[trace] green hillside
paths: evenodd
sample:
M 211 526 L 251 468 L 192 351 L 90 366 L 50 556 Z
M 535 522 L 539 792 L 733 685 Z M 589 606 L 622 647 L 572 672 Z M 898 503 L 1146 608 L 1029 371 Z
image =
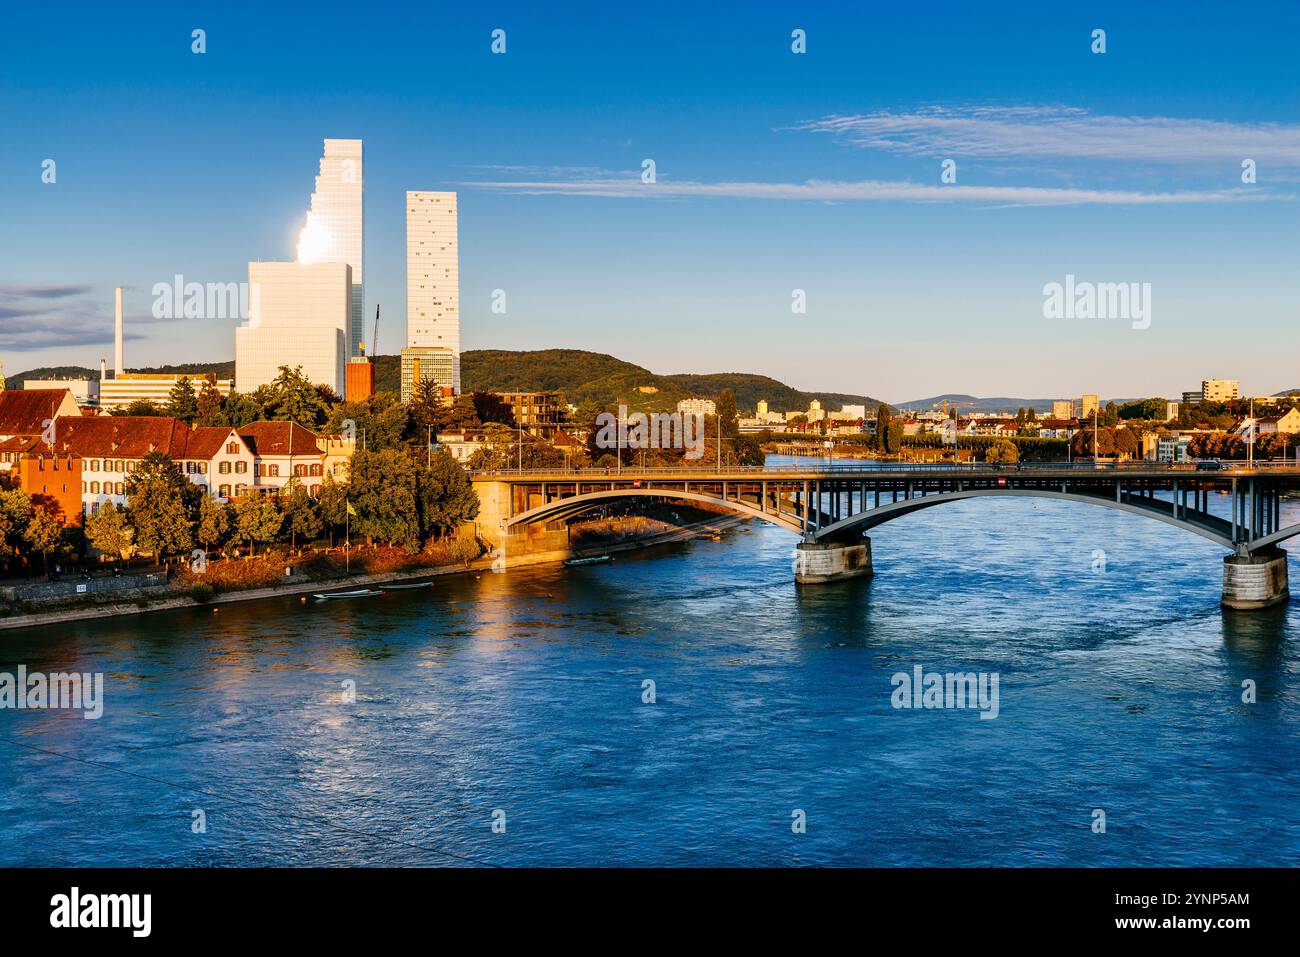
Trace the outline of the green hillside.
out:
M 561 391 L 569 402 L 579 404 L 588 400 L 608 409 L 622 403 L 634 410 L 654 411 L 672 409 L 679 400 L 694 395 L 711 398 L 729 387 L 735 395 L 740 413 L 751 415 L 758 400 L 766 399 L 774 411 L 803 410 L 815 398 L 831 411 L 844 404 L 863 404 L 873 411 L 879 400 L 867 396 L 829 392 L 805 392 L 766 376 L 743 373 L 657 375 L 644 368 L 609 355 L 581 350 L 550 349 L 533 351 L 475 350 L 462 353 L 462 384 L 464 391 Z M 234 361 L 195 363 L 128 370 L 134 372 L 157 373 L 214 374 L 221 379 L 234 377 Z M 8 377 L 9 388 L 20 388 L 24 379 L 98 377 L 98 369 L 67 366 L 34 369 Z M 396 355 L 380 355 L 376 358 L 376 390 L 397 392 L 400 388 L 400 358 Z
M 564 392 L 568 402 L 580 403 L 587 399 L 607 407 L 624 401 L 630 408 L 652 410 L 671 408 L 678 400 L 693 395 L 712 397 L 728 387 L 735 393 L 738 409 L 744 414 L 752 413 L 758 400 L 766 398 L 774 411 L 805 409 L 814 397 L 833 410 L 843 404 L 862 404 L 872 408 L 880 401 L 868 396 L 827 392 L 804 392 L 766 376 L 742 373 L 684 374 L 658 375 L 642 367 L 608 355 L 584 351 L 555 349 L 534 351 L 478 350 L 462 354 L 462 379 L 465 390 L 488 391 L 524 391 L 557 390 Z

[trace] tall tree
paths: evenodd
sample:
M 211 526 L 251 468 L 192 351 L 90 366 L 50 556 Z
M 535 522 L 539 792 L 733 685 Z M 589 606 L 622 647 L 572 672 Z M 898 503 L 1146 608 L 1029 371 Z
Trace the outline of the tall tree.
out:
M 0 491 L 0 557 L 10 557 L 18 554 L 20 547 L 24 544 L 23 533 L 33 514 L 31 495 L 19 488 Z
M 355 510 L 352 527 L 356 534 L 402 547 L 413 553 L 419 550 L 420 536 L 416 466 L 409 456 L 397 450 L 372 451 L 359 449 L 352 455 L 349 472 L 349 498 Z
M 48 573 L 48 559 L 50 551 L 57 549 L 62 542 L 62 526 L 43 508 L 36 508 L 23 533 L 23 538 L 34 552 L 41 552 L 43 559 L 43 570 Z
M 233 390 L 223 403 L 223 421 L 215 424 L 225 424 L 235 428 L 240 428 L 253 422 L 262 420 L 266 418 L 266 411 L 260 401 L 254 394 L 242 393 Z
M 249 543 L 250 554 L 255 553 L 256 544 L 269 542 L 273 540 L 279 532 L 283 521 L 283 517 L 273 496 L 253 492 L 245 495 L 238 499 L 234 506 L 235 528 L 238 538 Z
M 106 555 L 111 555 L 118 561 L 129 558 L 133 548 L 135 529 L 130 525 L 125 509 L 106 502 L 95 512 L 86 518 L 85 531 L 87 539 L 94 548 Z
M 229 424 L 225 418 L 224 406 L 225 402 L 224 398 L 215 386 L 211 376 L 204 380 L 203 385 L 196 398 L 196 413 L 194 424 L 201 426 L 214 426 Z
M 422 432 L 430 430 L 435 434 L 443 430 L 448 410 L 441 395 L 440 388 L 435 379 L 423 378 L 415 386 L 408 404 L 413 424 Z
M 323 529 L 323 521 L 318 510 L 317 503 L 313 500 L 304 484 L 294 476 L 285 486 L 281 494 L 281 505 L 284 517 L 284 523 L 290 534 L 290 548 L 294 551 L 299 536 L 309 541 L 318 536 Z
M 193 425 L 199 413 L 198 399 L 193 385 L 188 377 L 183 376 L 176 381 L 170 391 L 165 409 L 167 414 L 184 422 L 188 425 Z
M 128 475 L 125 485 L 128 509 L 136 534 L 137 547 L 160 558 L 193 548 L 193 524 L 196 518 L 203 489 L 185 477 L 170 458 L 161 452 L 150 452 L 139 461 L 135 470 Z
M 300 365 L 292 369 L 283 364 L 271 385 L 271 401 L 268 409 L 273 419 L 293 421 L 309 429 L 317 429 L 326 418 L 326 405 L 317 389 L 303 372 Z
M 467 473 L 445 448 L 432 455 L 428 468 L 420 469 L 417 476 L 421 534 L 442 537 L 477 517 L 479 510 L 479 500 Z
M 216 548 L 228 535 L 231 523 L 230 509 L 213 496 L 204 494 L 200 503 L 196 533 L 196 537 L 202 547 L 209 552 Z
M 348 489 L 346 484 L 336 483 L 332 475 L 326 474 L 318 494 L 317 505 L 320 516 L 330 535 L 330 544 L 332 549 L 335 534 L 347 525 L 346 513 Z

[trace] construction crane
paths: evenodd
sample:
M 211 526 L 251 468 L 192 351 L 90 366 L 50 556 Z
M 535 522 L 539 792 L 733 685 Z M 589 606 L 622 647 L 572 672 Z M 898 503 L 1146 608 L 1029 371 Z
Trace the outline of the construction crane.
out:
M 942 408 L 946 418 L 950 407 L 955 411 L 964 406 L 973 406 L 977 404 L 975 401 L 953 402 L 945 399 L 940 402 L 932 403 L 931 408 Z
M 380 308 L 379 304 L 376 304 L 376 315 L 374 329 L 374 335 L 372 339 L 370 354 L 371 356 L 377 355 L 377 346 L 380 312 Z

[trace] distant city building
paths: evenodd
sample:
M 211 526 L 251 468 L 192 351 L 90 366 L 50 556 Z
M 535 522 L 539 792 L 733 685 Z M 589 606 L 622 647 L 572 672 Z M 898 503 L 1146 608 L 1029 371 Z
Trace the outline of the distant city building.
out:
M 1188 450 L 1190 442 L 1189 436 L 1161 436 L 1157 438 L 1155 460 L 1162 463 L 1182 463 L 1188 461 L 1189 455 Z
M 496 393 L 511 409 L 516 425 L 533 432 L 549 432 L 563 423 L 565 407 L 560 398 L 560 393 L 555 391 L 541 392 L 508 392 Z
M 1085 419 L 1093 417 L 1094 412 L 1099 410 L 1099 396 L 1095 394 L 1086 394 L 1081 397 L 1081 413 L 1080 417 Z
M 1239 380 L 1209 379 L 1203 380 L 1201 390 L 1204 402 L 1223 402 L 1239 398 Z
M 1182 405 L 1193 405 L 1198 404 L 1204 401 L 1204 393 L 1201 391 L 1186 391 L 1182 393 Z
M 1258 434 L 1273 434 L 1277 433 L 1290 434 L 1300 433 L 1300 411 L 1293 408 L 1282 414 L 1276 414 L 1258 417 L 1256 421 Z
M 1052 402 L 1051 419 L 1066 420 L 1073 418 L 1074 414 L 1074 404 L 1072 400 L 1055 400 Z
M 1165 406 L 1165 421 L 1167 422 L 1178 418 L 1181 412 L 1181 405 L 1177 402 L 1166 401 Z
M 451 394 L 455 395 L 459 360 L 449 348 L 439 347 L 408 347 L 401 349 L 400 382 L 400 393 L 402 402 L 409 402 L 414 394 L 417 384 L 423 380 L 432 380 L 440 389 L 451 390 Z
M 345 263 L 350 267 L 349 315 L 344 328 L 346 338 L 344 359 L 357 355 L 364 337 L 364 204 L 363 141 L 359 139 L 326 139 L 309 211 L 298 242 L 297 261 L 302 264 Z M 335 388 L 341 396 L 343 385 L 341 380 Z
M 366 356 L 355 356 L 346 364 L 345 375 L 345 400 L 349 402 L 364 401 L 374 395 L 375 389 L 375 373 L 374 360 Z
M 688 398 L 679 401 L 676 405 L 676 410 L 683 414 L 695 414 L 716 415 L 716 402 L 710 399 L 698 398 Z
M 120 376 L 98 382 L 98 407 L 106 411 L 125 408 L 137 401 L 147 401 L 159 409 L 166 405 L 171 391 L 181 379 L 188 379 L 196 395 L 204 389 L 208 381 L 206 376 L 198 374 L 125 373 Z M 233 388 L 233 380 L 211 380 L 215 388 L 222 395 L 229 395 Z
M 457 196 L 456 192 L 408 191 L 406 195 L 407 281 L 407 349 L 403 351 L 403 367 L 407 366 L 406 351 L 411 350 L 412 359 L 426 354 L 414 350 L 442 349 L 450 352 L 451 360 L 450 384 L 457 394 L 461 391 Z
M 850 419 L 866 419 L 866 406 L 859 404 L 855 405 L 842 405 L 839 414 Z
M 76 402 L 80 405 L 96 405 L 99 400 L 99 391 L 100 379 L 25 379 L 21 387 L 28 390 L 41 389 L 65 389 L 71 392 Z
M 755 418 L 762 420 L 767 415 L 769 408 L 767 400 L 758 400 L 756 407 L 756 414 Z
M 327 385 L 341 396 L 346 393 L 345 371 L 348 355 L 348 337 L 353 298 L 351 268 L 347 263 L 249 262 L 249 322 L 236 329 L 236 386 L 241 393 L 272 383 L 282 366 L 302 366 L 303 372 L 313 383 Z

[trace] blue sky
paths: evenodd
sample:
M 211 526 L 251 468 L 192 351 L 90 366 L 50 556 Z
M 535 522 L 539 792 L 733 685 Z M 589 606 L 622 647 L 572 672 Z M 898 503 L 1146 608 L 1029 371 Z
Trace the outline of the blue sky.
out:
M 582 348 L 611 353 L 659 372 L 755 371 L 807 389 L 861 392 L 898 402 L 940 392 L 1041 396 L 1174 394 L 1208 377 L 1239 378 L 1256 395 L 1300 385 L 1293 359 L 1300 271 L 1300 75 L 1293 66 L 1300 7 L 1294 4 L 1015 4 L 744 4 L 722 13 L 698 4 L 567 4 L 563 14 L 517 5 L 257 4 L 89 6 L 49 3 L 6 11 L 0 44 L 0 355 L 8 372 L 59 362 L 92 365 L 111 352 L 112 285 L 128 286 L 128 365 L 233 358 L 233 320 L 149 321 L 150 287 L 179 273 L 198 282 L 244 281 L 248 259 L 291 259 L 325 137 L 365 139 L 367 311 L 383 306 L 379 351 L 396 352 L 405 333 L 403 191 L 452 188 L 460 192 L 462 330 L 465 348 Z M 1150 328 L 1121 319 L 1044 319 L 1042 286 L 1073 274 L 1079 281 L 1151 283 Z M 492 29 L 506 29 L 507 54 L 490 53 Z M 193 28 L 207 31 L 207 54 L 190 53 Z M 807 31 L 807 53 L 791 53 L 792 29 Z M 1257 183 L 1240 182 L 1244 158 L 1257 161 Z M 490 312 L 492 290 L 506 291 L 507 313 Z M 1106 30 L 1106 54 L 1091 53 L 1093 29 Z M 643 159 L 655 160 L 657 183 L 640 182 Z M 943 160 L 956 162 L 957 183 L 940 183 Z M 57 182 L 40 182 L 45 158 L 57 161 Z M 807 313 L 791 312 L 794 289 L 805 290 Z

